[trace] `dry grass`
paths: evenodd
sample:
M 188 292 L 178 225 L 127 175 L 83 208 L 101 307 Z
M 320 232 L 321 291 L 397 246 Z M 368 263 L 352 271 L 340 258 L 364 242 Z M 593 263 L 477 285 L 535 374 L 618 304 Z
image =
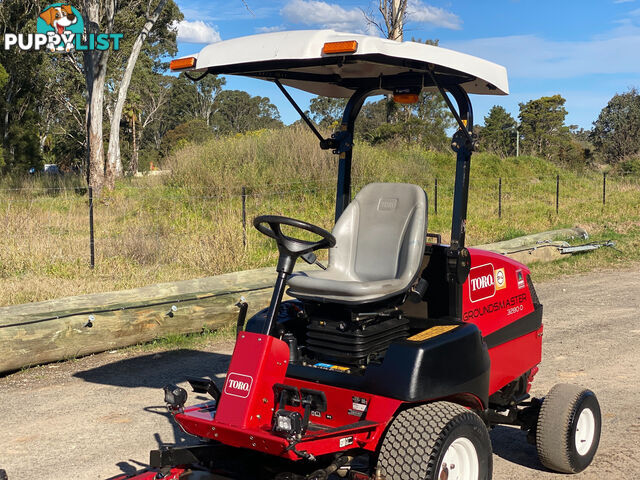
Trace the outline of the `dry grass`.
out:
M 332 225 L 337 160 L 331 153 L 319 150 L 316 139 L 303 130 L 291 128 L 276 132 L 265 131 L 212 141 L 202 146 L 186 146 L 164 165 L 174 172 L 169 178 L 126 179 L 95 204 L 96 242 L 96 270 L 89 270 L 88 205 L 86 194 L 73 178 L 38 180 L 11 179 L 0 182 L 0 228 L 4 236 L 0 253 L 0 306 L 81 294 L 123 289 L 167 281 L 175 281 L 274 264 L 277 255 L 273 244 L 254 230 L 250 221 L 259 214 L 276 213 L 300 218 L 330 229 Z M 640 181 L 609 177 L 607 207 L 601 205 L 602 177 L 596 173 L 564 171 L 542 160 L 526 157 L 505 160 L 479 153 L 473 160 L 467 243 L 471 245 L 509 238 L 525 233 L 578 225 L 585 226 L 595 239 L 615 239 L 624 255 L 610 249 L 534 267 L 534 275 L 541 277 L 625 264 L 640 257 Z M 413 146 L 373 147 L 358 144 L 354 161 L 354 192 L 369 181 L 405 181 L 422 185 L 430 196 L 429 230 L 449 237 L 455 162 L 453 155 L 425 151 Z M 243 247 L 241 188 L 247 186 L 247 248 Z M 555 213 L 555 174 L 561 174 L 560 213 Z M 498 219 L 498 179 L 503 178 L 503 217 Z M 439 184 L 438 215 L 434 214 L 433 189 L 436 176 Z

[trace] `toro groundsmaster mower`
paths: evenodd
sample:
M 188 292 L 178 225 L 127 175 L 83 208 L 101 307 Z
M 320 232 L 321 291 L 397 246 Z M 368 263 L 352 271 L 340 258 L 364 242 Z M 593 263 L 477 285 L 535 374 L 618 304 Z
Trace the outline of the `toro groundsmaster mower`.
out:
M 172 68 L 198 80 L 208 74 L 240 75 L 274 81 L 320 140 L 320 147 L 338 155 L 335 226 L 331 232 L 301 220 L 271 215 L 257 217 L 253 223 L 260 232 L 274 239 L 278 249 L 277 277 L 270 306 L 245 322 L 246 306 L 241 306 L 237 341 L 222 391 L 209 379 L 188 379 L 194 391 L 211 395 L 209 402 L 188 406 L 187 391 L 174 385 L 165 386 L 165 401 L 176 423 L 187 433 L 202 440 L 199 445 L 151 451 L 151 469 L 131 477 L 138 479 L 240 479 L 319 480 L 338 477 L 354 480 L 486 480 L 492 477 L 492 452 L 488 429 L 499 424 L 519 426 L 536 445 L 542 465 L 563 473 L 579 472 L 591 463 L 599 443 L 601 422 L 599 403 L 592 391 L 566 384 L 555 385 L 544 399 L 531 398 L 528 392 L 541 360 L 542 310 L 526 267 L 503 256 L 464 246 L 471 155 L 474 148 L 472 109 L 468 94 L 508 94 L 507 71 L 499 65 L 439 47 L 326 31 L 283 32 L 239 38 L 206 46 L 198 55 L 172 61 Z M 351 161 L 356 117 L 368 95 L 388 94 L 400 102 L 415 102 L 423 89 L 442 93 L 459 127 L 450 144 L 457 155 L 451 238 L 449 246 L 427 230 L 427 197 L 423 189 L 413 184 L 372 183 L 351 198 Z M 323 96 L 349 98 L 339 130 L 324 139 L 286 91 L 285 85 Z M 298 258 L 318 264 L 314 251 L 329 248 L 328 265 L 316 271 L 294 273 Z M 295 233 L 296 229 L 315 235 L 315 242 Z M 285 290 L 294 300 L 283 301 Z

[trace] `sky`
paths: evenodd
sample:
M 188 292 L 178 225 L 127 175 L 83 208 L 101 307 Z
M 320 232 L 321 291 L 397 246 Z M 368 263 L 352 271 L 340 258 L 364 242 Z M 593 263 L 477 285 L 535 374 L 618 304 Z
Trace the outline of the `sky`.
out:
M 612 96 L 640 86 L 640 0 L 471 0 L 439 1 L 409 0 L 405 39 L 438 39 L 441 46 L 480 57 L 505 66 L 509 74 L 510 95 L 506 97 L 472 95 L 475 123 L 481 124 L 493 105 L 501 105 L 517 119 L 519 103 L 546 96 L 561 94 L 566 100 L 567 117 L 566 124 L 589 129 Z M 178 27 L 179 56 L 197 53 L 205 44 L 237 37 L 273 31 L 329 28 L 339 31 L 382 35 L 367 23 L 362 11 L 376 13 L 378 1 L 360 0 L 323 1 L 319 0 L 175 0 L 186 18 Z M 297 120 L 299 116 L 273 84 L 259 80 L 228 76 L 225 88 L 245 90 L 251 94 L 269 97 L 279 110 L 283 121 L 288 124 Z M 291 90 L 293 97 L 305 110 L 312 96 L 303 92 Z

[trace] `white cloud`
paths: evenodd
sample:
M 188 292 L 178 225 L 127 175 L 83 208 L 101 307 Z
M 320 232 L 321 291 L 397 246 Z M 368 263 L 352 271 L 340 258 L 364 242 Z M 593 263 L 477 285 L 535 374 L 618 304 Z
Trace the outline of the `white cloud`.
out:
M 367 23 L 362 11 L 358 8 L 346 9 L 337 4 L 330 4 L 323 1 L 313 0 L 290 0 L 282 9 L 280 13 L 289 22 L 302 25 L 329 28 L 340 31 L 362 32 L 367 30 Z
M 183 20 L 183 21 L 177 23 L 176 27 L 178 32 L 178 40 L 187 43 L 213 43 L 221 40 L 220 34 L 215 27 L 200 20 L 192 21 Z
M 614 2 L 615 4 L 628 3 L 634 2 L 636 0 L 614 0 Z
M 428 24 L 444 28 L 457 30 L 461 28 L 461 19 L 453 13 L 440 8 L 428 5 L 423 3 L 419 0 L 409 0 L 407 7 L 407 22 L 422 24 Z
M 510 76 L 515 77 L 533 79 L 569 78 L 594 74 L 619 74 L 623 73 L 640 74 L 640 62 L 630 61 L 629 52 L 640 52 L 640 28 L 630 25 L 626 25 L 586 41 L 553 41 L 534 35 L 525 35 L 488 38 L 457 42 L 441 42 L 442 46 L 467 53 L 496 62 L 507 67 Z
M 285 27 L 281 25 L 279 26 L 263 27 L 259 27 L 254 30 L 259 33 L 267 33 L 283 31 Z

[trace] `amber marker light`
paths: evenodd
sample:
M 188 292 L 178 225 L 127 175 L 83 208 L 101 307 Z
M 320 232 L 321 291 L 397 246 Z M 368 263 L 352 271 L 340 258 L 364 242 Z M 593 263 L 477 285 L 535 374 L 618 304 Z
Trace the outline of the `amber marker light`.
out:
M 339 42 L 329 42 L 324 44 L 323 50 L 323 54 L 335 54 L 356 53 L 358 45 L 357 41 L 341 41 Z
M 419 102 L 419 95 L 412 93 L 397 93 L 393 95 L 393 99 L 395 103 L 404 104 L 413 104 Z
M 170 68 L 172 71 L 186 69 L 195 67 L 196 63 L 196 57 L 188 57 L 174 60 L 170 61 Z

